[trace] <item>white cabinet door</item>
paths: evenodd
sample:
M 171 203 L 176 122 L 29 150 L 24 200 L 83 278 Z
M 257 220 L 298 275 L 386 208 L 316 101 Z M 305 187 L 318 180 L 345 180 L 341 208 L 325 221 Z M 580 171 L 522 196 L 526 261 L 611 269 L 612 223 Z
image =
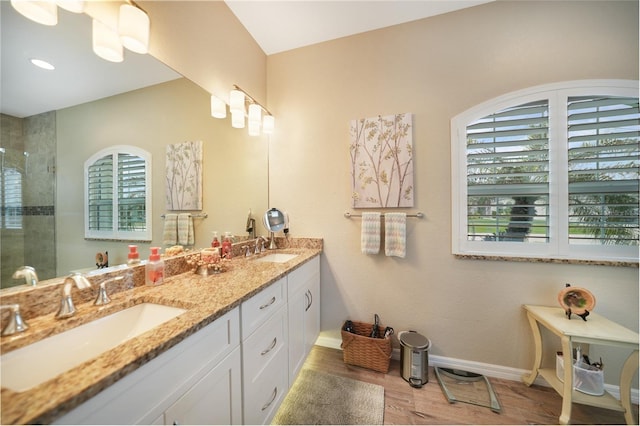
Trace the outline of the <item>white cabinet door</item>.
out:
M 242 424 L 241 393 L 240 348 L 238 347 L 228 356 L 208 373 L 165 412 L 165 424 L 170 425 L 203 424 Z
M 289 386 L 292 385 L 319 333 L 320 325 L 320 296 L 319 292 L 320 286 L 319 255 L 289 274 L 287 278 L 289 316 L 288 320 L 289 330 Z
M 289 303 L 288 309 L 289 313 L 288 322 L 289 332 L 289 386 L 292 385 L 304 362 L 306 356 L 305 327 L 305 309 L 307 305 L 308 293 L 304 291 L 299 291 L 289 297 L 288 303 Z
M 310 283 L 310 287 L 308 291 L 308 304 L 306 308 L 304 317 L 305 331 L 305 356 L 308 354 L 315 343 L 318 337 L 320 330 L 320 289 L 319 274 L 313 283 Z

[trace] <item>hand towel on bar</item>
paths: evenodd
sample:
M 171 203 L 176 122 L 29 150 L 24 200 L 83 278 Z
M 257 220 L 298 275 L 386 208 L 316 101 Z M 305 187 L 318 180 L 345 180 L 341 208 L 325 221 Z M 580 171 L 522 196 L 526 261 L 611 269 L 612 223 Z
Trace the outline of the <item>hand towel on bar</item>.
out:
M 380 243 L 381 229 L 380 224 L 381 214 L 378 212 L 362 212 L 361 235 L 361 250 L 363 254 L 378 254 L 380 247 Z
M 385 213 L 385 252 L 386 256 L 394 256 L 404 258 L 406 253 L 406 213 Z
M 183 245 L 190 246 L 194 245 L 194 229 L 192 215 L 189 213 L 179 213 L 177 220 L 178 244 Z
M 163 233 L 163 244 L 169 246 L 177 244 L 177 214 L 165 214 L 164 226 Z

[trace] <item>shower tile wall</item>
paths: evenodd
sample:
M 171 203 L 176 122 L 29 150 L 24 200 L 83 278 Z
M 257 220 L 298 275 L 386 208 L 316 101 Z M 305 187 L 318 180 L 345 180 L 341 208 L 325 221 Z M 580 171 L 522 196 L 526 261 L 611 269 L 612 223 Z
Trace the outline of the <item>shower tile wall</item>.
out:
M 17 167 L 21 172 L 23 180 L 23 201 L 22 216 L 23 230 L 2 229 L 0 249 L 1 265 L 1 287 L 7 287 L 20 283 L 10 277 L 19 266 L 28 265 L 35 267 L 40 279 L 56 277 L 55 235 L 55 173 L 56 131 L 55 112 L 48 112 L 23 119 L 2 115 L 2 127 L 0 145 L 6 149 L 4 167 Z

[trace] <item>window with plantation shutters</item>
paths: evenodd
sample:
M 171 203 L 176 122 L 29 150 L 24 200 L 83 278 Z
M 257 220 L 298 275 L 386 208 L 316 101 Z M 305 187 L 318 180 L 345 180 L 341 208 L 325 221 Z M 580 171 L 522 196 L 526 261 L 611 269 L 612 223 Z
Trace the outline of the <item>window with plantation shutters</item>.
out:
M 93 239 L 105 239 L 147 241 L 151 240 L 151 225 L 150 154 L 135 147 L 115 146 L 101 151 L 90 158 L 85 164 L 85 237 Z
M 453 199 L 452 220 L 453 252 L 457 254 L 589 260 L 607 260 L 638 261 L 639 197 L 639 136 L 638 81 L 598 81 L 565 83 L 532 88 L 498 98 L 473 108 L 452 119 L 452 191 Z
M 569 243 L 576 244 L 635 245 L 638 240 L 637 236 L 639 209 L 639 119 L 638 98 L 626 97 L 578 96 L 568 98 L 568 168 L 569 218 Z
M 467 126 L 467 209 L 468 223 L 467 238 L 471 240 L 516 241 L 546 242 L 548 238 L 549 168 L 548 101 L 542 100 L 512 107 L 489 115 Z
M 22 185 L 22 174 L 16 168 L 6 167 L 2 169 L 1 179 L 1 191 L 3 211 L 2 214 L 2 225 L 4 229 L 23 229 L 23 224 L 22 220 L 23 216 Z

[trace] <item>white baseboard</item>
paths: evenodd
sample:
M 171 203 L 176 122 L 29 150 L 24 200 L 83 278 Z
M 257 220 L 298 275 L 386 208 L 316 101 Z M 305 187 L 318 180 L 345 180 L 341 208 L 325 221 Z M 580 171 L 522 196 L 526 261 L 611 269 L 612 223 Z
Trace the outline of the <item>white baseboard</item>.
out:
M 436 367 L 453 368 L 485 375 L 485 376 L 515 381 L 521 381 L 522 376 L 529 373 L 531 370 L 526 370 L 502 366 L 440 356 L 429 354 L 428 358 L 430 366 Z M 341 350 L 341 339 L 325 337 L 319 337 L 316 342 L 317 345 Z M 619 386 L 615 385 L 605 384 L 605 390 L 617 399 L 620 399 L 620 393 Z M 638 389 L 631 389 L 631 399 L 634 404 L 639 404 L 639 393 Z M 550 387 L 548 383 L 540 377 L 535 380 L 534 384 Z M 400 360 L 400 349 L 394 349 L 392 353 L 392 359 Z

